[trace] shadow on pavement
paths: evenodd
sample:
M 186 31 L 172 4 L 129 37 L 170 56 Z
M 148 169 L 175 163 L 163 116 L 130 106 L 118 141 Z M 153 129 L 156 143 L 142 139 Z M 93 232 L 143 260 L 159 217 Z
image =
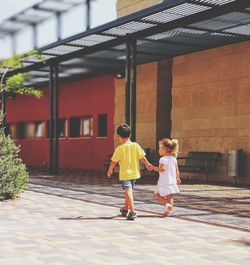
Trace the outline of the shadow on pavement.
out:
M 247 227 L 247 222 L 249 221 L 250 213 L 249 204 L 250 200 L 250 196 L 241 196 L 236 192 L 243 191 L 247 191 L 248 189 L 241 189 L 235 188 L 225 189 L 225 187 L 219 187 L 215 189 L 209 188 L 206 184 L 205 188 L 198 188 L 191 185 L 185 185 L 185 190 L 175 196 L 175 206 L 184 210 L 174 217 L 191 221 L 222 225 L 230 223 L 231 228 L 239 229 Z M 108 179 L 104 177 L 102 172 L 94 171 L 65 171 L 59 176 L 50 176 L 32 172 L 30 183 L 33 187 L 30 186 L 30 190 L 49 194 L 53 194 L 55 189 L 62 189 L 66 192 L 71 191 L 71 195 L 66 193 L 59 195 L 68 198 L 117 207 L 112 203 L 106 203 L 93 196 L 90 199 L 89 196 L 94 195 L 108 196 L 114 198 L 123 198 L 124 194 L 120 187 L 120 184 L 117 178 Z M 147 209 L 147 205 L 160 204 L 154 199 L 153 192 L 154 186 L 157 184 L 155 179 L 151 190 L 147 189 L 148 182 L 142 179 L 138 183 L 134 190 L 135 200 L 144 204 L 143 208 Z M 97 220 L 113 219 L 116 217 L 96 217 Z M 150 218 L 159 218 L 159 213 L 155 212 L 151 212 L 155 216 Z M 78 220 L 77 217 L 68 218 L 61 220 Z M 73 194 L 81 194 L 80 198 Z M 35 189 L 34 185 L 40 187 Z M 140 211 L 148 212 L 141 209 Z M 145 217 L 149 218 L 147 215 Z

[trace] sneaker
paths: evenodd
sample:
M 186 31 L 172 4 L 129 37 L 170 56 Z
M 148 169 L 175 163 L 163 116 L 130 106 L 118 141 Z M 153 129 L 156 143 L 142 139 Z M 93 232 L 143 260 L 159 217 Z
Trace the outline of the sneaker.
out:
M 127 220 L 134 220 L 137 216 L 138 215 L 134 212 L 129 212 L 129 214 L 127 216 Z
M 124 208 L 121 208 L 120 210 L 121 216 L 126 217 L 128 213 L 128 210 Z
M 171 210 L 168 215 L 169 216 L 173 216 L 173 211 Z
M 172 209 L 172 208 L 171 204 L 167 203 L 166 204 L 164 208 L 163 215 L 168 216 L 173 213 L 171 209 Z

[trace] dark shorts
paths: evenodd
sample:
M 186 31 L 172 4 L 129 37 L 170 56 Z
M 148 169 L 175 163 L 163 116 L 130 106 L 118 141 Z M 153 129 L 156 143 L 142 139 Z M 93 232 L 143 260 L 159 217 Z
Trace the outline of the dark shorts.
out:
M 135 185 L 136 180 L 134 179 L 132 180 L 128 180 L 122 181 L 122 187 L 123 189 L 128 188 L 133 188 Z

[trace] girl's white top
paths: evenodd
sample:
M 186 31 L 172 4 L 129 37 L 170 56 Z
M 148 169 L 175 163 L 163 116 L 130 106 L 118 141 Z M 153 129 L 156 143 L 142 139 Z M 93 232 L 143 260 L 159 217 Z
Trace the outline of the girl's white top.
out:
M 176 176 L 177 164 L 177 160 L 175 157 L 171 156 L 164 156 L 160 158 L 159 163 L 160 164 L 164 164 L 165 169 L 163 172 L 159 172 L 159 179 L 157 185 L 157 192 L 160 193 L 161 196 L 165 196 L 168 194 L 178 193 L 179 191 L 179 189 L 177 185 Z

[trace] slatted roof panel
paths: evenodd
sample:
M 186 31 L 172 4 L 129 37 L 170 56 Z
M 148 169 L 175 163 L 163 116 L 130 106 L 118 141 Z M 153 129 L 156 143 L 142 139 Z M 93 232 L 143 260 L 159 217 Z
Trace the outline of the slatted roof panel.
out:
M 70 9 L 75 6 L 83 3 L 83 0 L 44 0 L 14 15 L 9 18 L 4 20 L 0 25 L 0 37 L 5 37 L 3 36 L 9 35 L 20 30 L 25 26 L 35 24 L 42 22 L 47 19 L 59 12 L 64 12 Z
M 121 18 L 101 26 L 44 47 L 41 51 L 44 56 L 43 62 L 31 57 L 25 58 L 25 70 L 34 70 L 53 63 L 59 63 L 76 58 L 80 58 L 83 69 L 90 75 L 98 74 L 102 72 L 99 65 L 98 70 L 90 64 L 90 60 L 84 60 L 85 57 L 96 58 L 101 54 L 101 58 L 111 58 L 116 66 L 124 67 L 125 57 L 125 43 L 131 40 L 137 40 L 137 63 L 139 64 L 180 55 L 224 45 L 243 41 L 250 40 L 250 1 L 242 0 L 169 0 L 149 8 Z M 107 72 L 105 59 L 102 68 L 105 73 Z M 112 67 L 110 62 L 108 69 L 112 72 L 116 70 Z M 18 71 L 11 71 L 14 73 Z

